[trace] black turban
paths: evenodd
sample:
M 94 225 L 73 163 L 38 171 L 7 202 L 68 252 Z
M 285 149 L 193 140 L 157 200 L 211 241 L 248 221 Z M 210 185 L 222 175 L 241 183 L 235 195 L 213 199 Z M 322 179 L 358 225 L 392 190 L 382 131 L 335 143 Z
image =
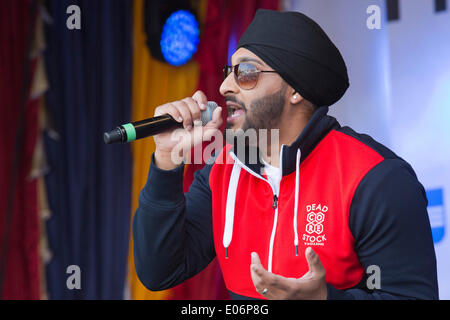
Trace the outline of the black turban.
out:
M 346 65 L 339 51 L 319 25 L 311 19 L 299 12 L 280 12 L 269 10 L 259 9 L 251 23 L 239 41 L 237 48 L 243 47 L 253 52 L 272 68 L 279 73 L 282 78 L 304 98 L 310 101 L 319 107 L 332 105 L 342 97 L 349 86 L 349 82 Z

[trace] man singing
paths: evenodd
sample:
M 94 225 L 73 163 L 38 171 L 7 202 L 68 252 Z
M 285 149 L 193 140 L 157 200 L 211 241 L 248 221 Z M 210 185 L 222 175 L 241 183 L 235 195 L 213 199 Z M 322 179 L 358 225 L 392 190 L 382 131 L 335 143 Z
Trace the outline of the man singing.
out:
M 349 85 L 346 66 L 339 51 L 318 24 L 301 13 L 258 10 L 253 21 L 240 40 L 231 60 L 233 66 L 226 66 L 220 92 L 225 98 L 228 111 L 227 128 L 234 131 L 242 130 L 279 129 L 279 142 L 269 140 L 266 149 L 254 163 L 238 154 L 233 143 L 228 144 L 197 173 L 188 193 L 182 193 L 183 167 L 173 161 L 172 152 L 179 141 L 174 141 L 170 131 L 155 136 L 156 150 L 152 156 L 147 184 L 141 192 L 133 224 L 135 264 L 137 273 L 143 284 L 151 290 L 163 290 L 174 286 L 195 275 L 217 256 L 228 291 L 236 299 L 438 299 L 438 294 L 435 256 L 424 190 L 410 165 L 391 151 L 368 136 L 340 126 L 336 119 L 327 115 L 328 108 L 343 96 Z M 215 110 L 211 121 L 204 127 L 194 125 L 205 108 L 207 97 L 200 90 L 191 97 L 159 106 L 154 115 L 169 114 L 183 124 L 186 136 L 194 139 L 183 139 L 185 150 L 207 139 L 222 124 L 221 107 Z

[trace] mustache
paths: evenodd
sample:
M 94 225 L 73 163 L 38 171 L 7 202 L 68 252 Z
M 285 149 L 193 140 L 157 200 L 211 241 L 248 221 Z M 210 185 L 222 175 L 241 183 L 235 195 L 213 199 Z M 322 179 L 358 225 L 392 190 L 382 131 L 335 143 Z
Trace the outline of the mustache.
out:
M 242 109 L 246 112 L 247 112 L 247 108 L 246 108 L 244 103 L 240 101 L 233 96 L 226 96 L 225 98 L 225 102 L 232 102 L 240 105 Z

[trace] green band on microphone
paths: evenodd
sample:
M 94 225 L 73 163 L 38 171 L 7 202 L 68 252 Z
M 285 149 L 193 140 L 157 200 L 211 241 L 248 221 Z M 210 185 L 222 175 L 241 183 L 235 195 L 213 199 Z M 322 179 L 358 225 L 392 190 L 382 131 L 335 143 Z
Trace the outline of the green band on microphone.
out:
M 129 123 L 127 124 L 122 125 L 127 135 L 127 142 L 130 142 L 136 140 L 136 131 L 134 127 L 131 123 Z

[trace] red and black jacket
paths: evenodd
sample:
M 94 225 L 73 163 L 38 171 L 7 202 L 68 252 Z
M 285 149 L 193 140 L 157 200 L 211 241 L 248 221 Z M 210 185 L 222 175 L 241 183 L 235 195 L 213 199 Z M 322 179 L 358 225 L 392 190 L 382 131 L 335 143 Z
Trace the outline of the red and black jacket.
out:
M 139 206 L 133 222 L 135 265 L 140 281 L 151 290 L 160 290 L 172 287 L 195 275 L 204 268 L 217 256 L 227 288 L 234 298 L 263 298 L 254 288 L 250 274 L 250 252 L 258 252 L 265 269 L 282 276 L 299 278 L 309 270 L 304 254 L 306 247 L 311 246 L 319 256 L 325 268 L 329 299 L 383 299 L 404 298 L 437 299 L 438 295 L 435 254 L 426 207 L 427 203 L 424 190 L 410 165 L 367 135 L 359 134 L 347 127 L 341 127 L 335 119 L 327 115 L 328 108 L 319 108 L 296 141 L 290 146 L 282 146 L 281 157 L 282 178 L 277 195 L 264 176 L 261 163 L 252 164 L 237 155 L 229 144 L 196 175 L 188 193 L 182 192 L 183 166 L 170 171 L 161 170 L 151 163 L 148 181 L 139 198 Z M 376 266 L 380 272 L 380 286 L 371 290 L 365 285 L 369 266 Z

